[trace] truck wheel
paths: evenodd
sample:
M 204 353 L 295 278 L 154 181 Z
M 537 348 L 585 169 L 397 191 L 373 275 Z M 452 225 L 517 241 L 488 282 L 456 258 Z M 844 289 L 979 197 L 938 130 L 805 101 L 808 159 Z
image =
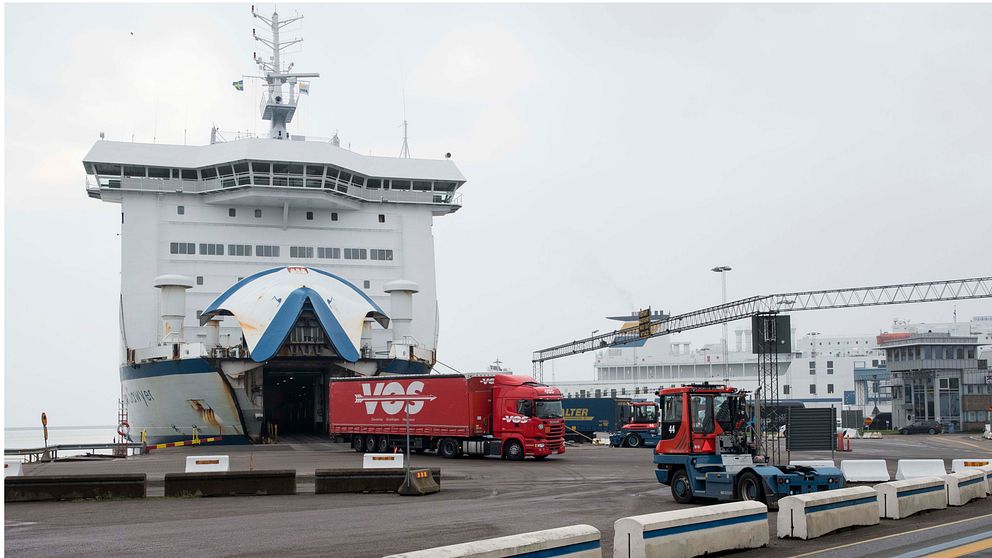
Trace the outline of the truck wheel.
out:
M 352 435 L 352 448 L 357 452 L 361 453 L 364 449 L 364 438 L 360 435 Z
M 368 435 L 365 440 L 365 450 L 367 453 L 371 453 L 375 452 L 377 445 L 377 437 L 373 435 Z
M 678 503 L 683 504 L 687 504 L 693 501 L 692 485 L 688 475 L 685 469 L 678 469 L 673 475 L 671 481 L 671 490 L 674 500 Z
M 458 456 L 459 452 L 459 445 L 458 441 L 451 438 L 446 438 L 440 441 L 438 449 L 438 454 L 445 458 L 454 458 Z
M 525 454 L 524 449 L 520 441 L 512 440 L 505 445 L 504 454 L 505 458 L 509 460 L 516 461 L 524 460 Z
M 935 429 L 934 428 L 930 428 L 928 431 L 928 432 L 930 435 L 934 435 L 937 433 Z
M 633 448 L 639 447 L 643 445 L 643 441 L 641 437 L 637 434 L 629 434 L 624 441 L 624 445 L 628 447 Z
M 739 499 L 745 501 L 754 501 L 765 502 L 766 498 L 762 482 L 758 475 L 751 471 L 745 471 L 738 476 L 737 483 L 737 491 Z
M 380 453 L 387 453 L 389 446 L 389 440 L 387 436 L 380 436 L 377 440 L 377 451 Z

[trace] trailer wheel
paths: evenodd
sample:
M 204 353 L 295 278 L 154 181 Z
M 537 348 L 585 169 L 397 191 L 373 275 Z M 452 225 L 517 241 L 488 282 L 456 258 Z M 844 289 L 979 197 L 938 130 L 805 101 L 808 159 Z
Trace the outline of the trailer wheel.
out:
M 737 491 L 739 499 L 745 501 L 755 501 L 766 502 L 765 492 L 761 480 L 758 475 L 751 471 L 745 471 L 738 476 L 737 483 Z
M 352 447 L 355 451 L 360 453 L 364 451 L 364 440 L 362 436 L 357 434 L 352 436 Z
M 387 453 L 389 446 L 389 440 L 387 436 L 381 436 L 377 438 L 377 451 L 380 453 Z
M 674 500 L 678 503 L 683 504 L 687 504 L 693 501 L 692 485 L 688 475 L 685 469 L 679 469 L 672 475 L 671 484 L 671 490 Z
M 504 454 L 506 459 L 514 461 L 519 461 L 524 459 L 525 455 L 524 449 L 521 443 L 515 440 L 511 440 L 505 445 Z
M 377 437 L 373 435 L 368 435 L 365 440 L 365 450 L 367 453 L 371 453 L 375 452 L 377 445 Z
M 438 449 L 438 454 L 445 458 L 454 458 L 458 456 L 459 452 L 459 445 L 458 441 L 452 438 L 446 438 L 440 441 Z
M 643 441 L 641 437 L 637 434 L 630 434 L 625 438 L 624 443 L 627 447 L 634 448 L 639 447 L 643 445 Z

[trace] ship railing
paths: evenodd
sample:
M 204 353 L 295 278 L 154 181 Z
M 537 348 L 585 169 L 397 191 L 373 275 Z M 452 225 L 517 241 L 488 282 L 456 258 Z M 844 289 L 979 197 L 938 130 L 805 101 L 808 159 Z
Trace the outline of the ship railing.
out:
M 461 206 L 461 193 L 454 191 L 414 191 L 371 189 L 351 184 L 342 184 L 328 178 L 297 175 L 284 175 L 278 174 L 259 176 L 247 172 L 215 178 L 194 180 L 169 178 L 119 177 L 100 177 L 99 183 L 87 174 L 86 183 L 87 191 L 102 188 L 164 192 L 207 193 L 250 186 L 289 188 L 310 191 L 318 190 L 362 201 L 431 204 Z
M 99 450 L 118 450 L 123 447 L 132 455 L 141 454 L 144 450 L 144 445 L 140 443 L 118 443 L 69 444 L 60 444 L 37 448 L 12 449 L 4 448 L 4 456 L 20 456 L 26 459 L 26 463 L 34 463 L 59 459 L 59 452 L 65 452 L 75 454 L 89 450 L 93 453 Z

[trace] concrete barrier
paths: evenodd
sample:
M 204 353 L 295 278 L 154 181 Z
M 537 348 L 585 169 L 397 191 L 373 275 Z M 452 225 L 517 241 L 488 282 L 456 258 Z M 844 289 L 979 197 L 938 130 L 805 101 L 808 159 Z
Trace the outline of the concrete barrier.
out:
M 972 500 L 986 497 L 987 491 L 987 485 L 986 472 L 981 470 L 969 469 L 964 471 L 950 474 L 943 477 L 947 486 L 947 500 L 949 505 L 954 506 L 962 506 Z
M 986 439 L 992 439 L 992 424 L 986 424 L 985 426 L 985 430 L 983 434 L 983 438 Z
M 5 479 L 5 502 L 49 501 L 56 500 L 139 498 L 146 497 L 146 474 L 139 474 L 22 476 L 13 476 Z
M 386 558 L 464 558 L 475 557 L 498 558 L 519 556 L 544 557 L 601 558 L 600 533 L 596 528 L 588 525 L 575 525 L 565 527 L 470 542 L 387 556 Z
M 968 459 L 956 459 L 952 460 L 952 467 L 951 471 L 956 473 L 966 469 L 975 469 L 990 465 L 992 465 L 992 458 L 970 458 Z
M 185 464 L 185 472 L 228 472 L 230 469 L 229 456 L 225 455 L 220 455 L 216 456 L 187 456 Z
M 315 473 L 315 494 L 345 493 L 381 493 L 396 492 L 405 481 L 405 469 L 317 469 Z M 435 483 L 440 487 L 441 481 L 441 469 L 431 467 L 430 471 Z
M 860 486 L 784 497 L 779 500 L 779 512 L 777 518 L 777 532 L 779 538 L 792 538 L 809 539 L 819 537 L 842 528 L 866 525 L 875 525 L 880 522 L 877 494 L 871 487 Z
M 399 453 L 371 454 L 363 454 L 363 469 L 389 469 L 404 468 L 404 455 Z
M 789 462 L 789 465 L 796 466 L 819 467 L 836 467 L 836 466 L 833 460 L 793 460 Z
M 4 477 L 16 476 L 20 476 L 22 473 L 22 458 L 17 458 L 15 459 L 4 459 Z
M 922 511 L 947 508 L 946 486 L 943 478 L 934 476 L 902 480 L 877 484 L 874 488 L 878 494 L 878 503 L 880 516 L 889 519 L 902 519 Z
M 847 482 L 886 482 L 890 480 L 890 477 L 885 460 L 842 460 L 840 468 Z
M 246 471 L 171 473 L 165 475 L 164 482 L 165 497 L 171 497 L 263 495 L 288 495 L 296 493 L 296 470 L 264 470 L 262 471 Z
M 768 508 L 760 502 L 744 501 L 621 518 L 614 523 L 614 558 L 641 558 L 659 556 L 670 558 L 699 556 L 704 554 L 739 549 L 761 548 L 769 543 Z
M 899 459 L 897 466 L 897 471 L 895 480 L 901 480 L 933 476 L 937 476 L 942 477 L 947 474 L 943 460 L 939 459 Z

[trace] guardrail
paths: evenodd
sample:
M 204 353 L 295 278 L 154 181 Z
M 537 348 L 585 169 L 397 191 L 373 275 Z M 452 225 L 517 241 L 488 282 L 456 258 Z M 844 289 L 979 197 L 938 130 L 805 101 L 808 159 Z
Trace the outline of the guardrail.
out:
M 27 463 L 31 463 L 56 460 L 60 452 L 92 450 L 108 450 L 115 451 L 122 447 L 130 455 L 138 455 L 144 453 L 145 446 L 140 443 L 97 443 L 93 444 L 61 444 L 38 448 L 4 449 L 4 456 L 22 456 L 27 457 Z

